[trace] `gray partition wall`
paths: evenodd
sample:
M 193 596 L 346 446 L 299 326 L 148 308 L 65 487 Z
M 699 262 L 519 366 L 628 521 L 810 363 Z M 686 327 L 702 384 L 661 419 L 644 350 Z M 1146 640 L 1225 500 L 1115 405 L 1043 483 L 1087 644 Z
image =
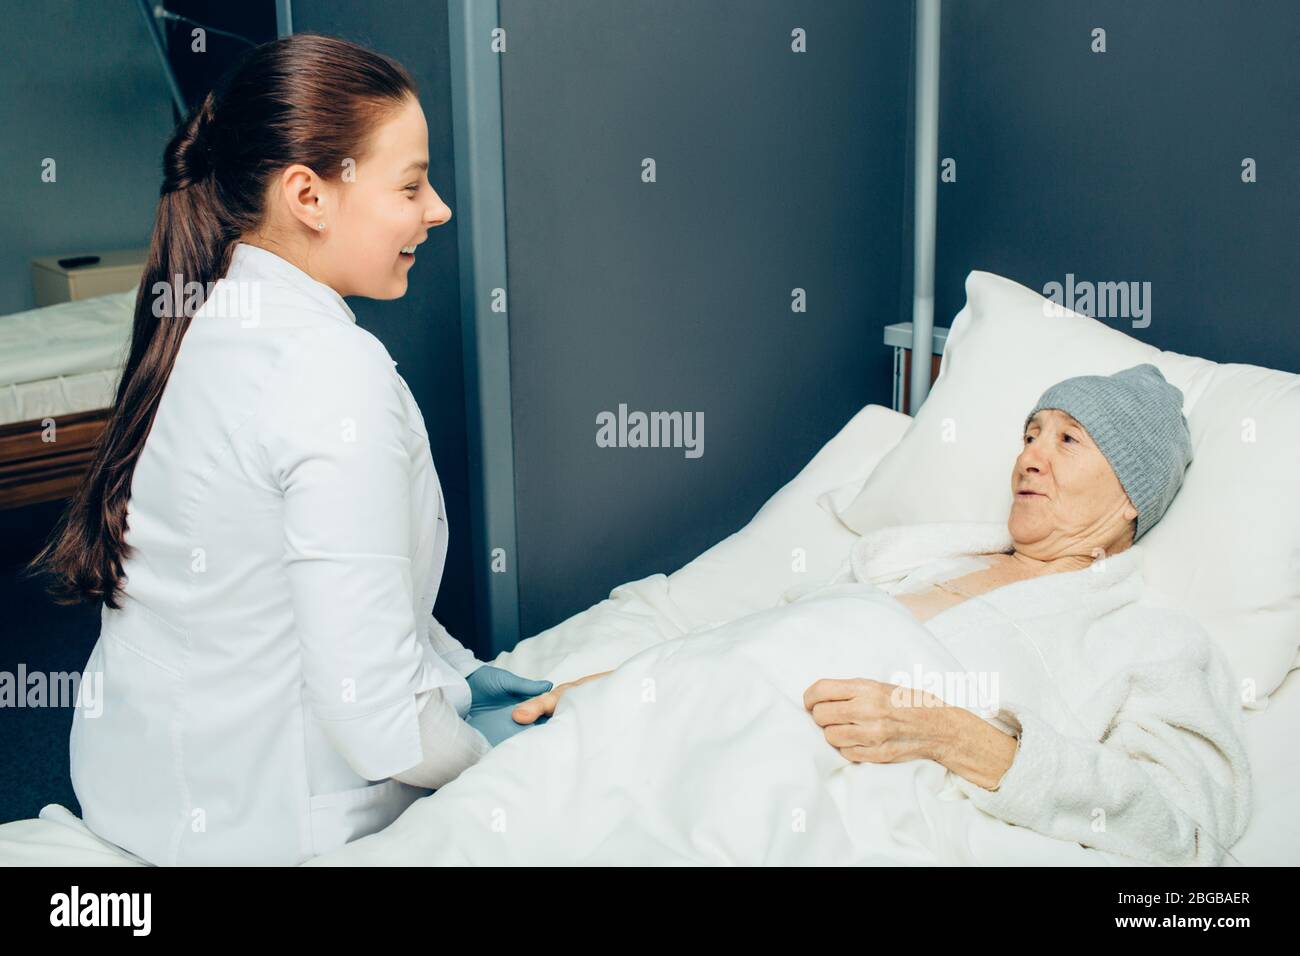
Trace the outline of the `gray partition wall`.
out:
M 513 648 L 520 638 L 515 523 L 515 482 L 507 294 L 505 187 L 500 59 L 504 46 L 496 0 L 448 0 L 453 129 L 458 176 L 455 201 L 460 262 L 461 316 L 466 391 L 467 452 L 471 489 L 471 550 L 475 557 L 475 598 L 480 631 L 491 655 Z
M 500 55 L 504 125 L 511 379 L 521 635 L 531 635 L 600 600 L 617 584 L 658 572 L 670 573 L 738 528 L 866 403 L 889 403 L 892 362 L 881 343 L 882 326 L 900 320 L 899 277 L 911 17 L 911 4 L 756 0 L 631 2 L 500 0 L 506 51 Z M 702 455 L 686 447 L 639 447 L 598 445 L 598 415 L 620 416 L 674 411 L 703 425 Z

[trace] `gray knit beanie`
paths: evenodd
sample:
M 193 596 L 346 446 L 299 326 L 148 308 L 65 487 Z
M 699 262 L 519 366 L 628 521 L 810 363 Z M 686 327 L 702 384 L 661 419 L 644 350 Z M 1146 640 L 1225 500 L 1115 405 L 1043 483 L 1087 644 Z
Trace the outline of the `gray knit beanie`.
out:
M 1084 427 L 1106 458 L 1138 513 L 1134 537 L 1134 543 L 1159 521 L 1180 488 L 1186 468 L 1193 458 L 1189 427 L 1182 411 L 1183 393 L 1169 383 L 1154 365 L 1146 363 L 1106 376 L 1078 376 L 1061 381 L 1047 389 L 1026 418 L 1025 425 L 1041 409 L 1057 409 L 1068 413 Z

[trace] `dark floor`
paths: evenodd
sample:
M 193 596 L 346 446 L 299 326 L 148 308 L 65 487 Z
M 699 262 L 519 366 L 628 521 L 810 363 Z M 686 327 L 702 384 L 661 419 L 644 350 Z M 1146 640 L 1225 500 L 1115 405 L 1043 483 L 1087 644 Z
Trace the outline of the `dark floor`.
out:
M 0 670 L 16 681 L 20 662 L 28 672 L 80 672 L 88 658 L 99 632 L 100 605 L 61 607 L 48 601 L 37 582 L 19 577 L 17 569 L 43 545 L 65 504 L 60 501 L 0 512 Z M 59 803 L 80 815 L 69 777 L 68 739 L 73 715 L 73 707 L 0 707 L 0 822 L 35 817 L 46 803 Z

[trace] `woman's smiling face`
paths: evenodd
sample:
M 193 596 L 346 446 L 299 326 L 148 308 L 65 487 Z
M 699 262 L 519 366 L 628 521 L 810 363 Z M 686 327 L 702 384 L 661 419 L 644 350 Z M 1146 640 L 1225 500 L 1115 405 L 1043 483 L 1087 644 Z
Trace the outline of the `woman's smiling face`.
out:
M 310 251 L 311 273 L 343 296 L 352 295 L 384 300 L 402 297 L 407 289 L 408 274 L 416 255 L 402 252 L 424 242 L 430 229 L 448 222 L 453 214 L 428 181 L 428 129 L 420 103 L 410 96 L 402 106 L 374 130 L 364 155 L 352 170 L 345 167 L 340 177 L 322 184 L 320 219 L 327 224 Z
M 1013 500 L 1008 528 L 1018 551 L 1042 561 L 1072 554 L 1095 557 L 1120 551 L 1130 544 L 1129 525 L 1138 515 L 1110 465 L 1087 431 L 1072 417 L 1058 409 L 1040 409 L 1026 426 L 1022 450 L 1015 462 L 1011 480 Z

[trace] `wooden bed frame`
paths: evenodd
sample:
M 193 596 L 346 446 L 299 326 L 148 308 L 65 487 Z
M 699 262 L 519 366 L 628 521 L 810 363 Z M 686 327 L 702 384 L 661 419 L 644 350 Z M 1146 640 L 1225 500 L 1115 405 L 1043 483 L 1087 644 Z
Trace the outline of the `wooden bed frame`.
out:
M 0 425 L 0 511 L 71 496 L 84 476 L 108 418 L 108 408 Z M 56 441 L 43 441 L 46 420 L 52 420 L 56 427 Z

